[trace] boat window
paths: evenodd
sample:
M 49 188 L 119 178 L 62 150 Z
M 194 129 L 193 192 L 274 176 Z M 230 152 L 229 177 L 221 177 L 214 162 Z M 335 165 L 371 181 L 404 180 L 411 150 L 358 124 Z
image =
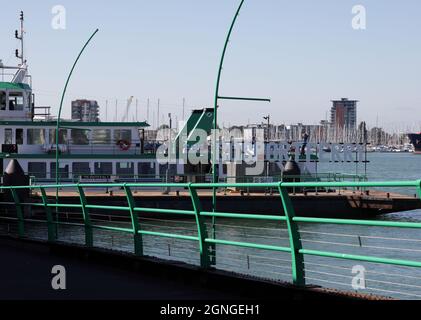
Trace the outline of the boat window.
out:
M 117 175 L 122 176 L 126 178 L 132 178 L 134 175 L 134 164 L 130 162 L 120 162 L 122 163 L 117 163 L 116 171 Z
M 168 169 L 169 176 L 172 176 L 170 177 L 177 175 L 177 166 L 173 164 L 163 164 L 165 165 L 160 164 L 159 167 L 159 172 L 160 176 L 166 176 Z
M 92 139 L 92 143 L 95 144 L 107 144 L 107 145 L 111 144 L 111 130 L 109 129 L 95 129 L 97 130 L 93 130 Z
M 44 162 L 29 162 L 28 165 L 28 172 L 30 176 L 37 178 L 45 179 L 46 178 L 47 170 L 47 164 Z
M 115 130 L 114 133 L 114 141 L 117 142 L 122 140 L 130 142 L 132 141 L 132 134 L 131 130 Z
M 59 167 L 59 175 L 60 179 L 68 179 L 69 177 L 69 165 L 66 165 L 62 167 Z M 56 164 L 55 162 L 51 162 L 50 165 L 50 175 L 52 179 L 55 179 L 56 177 Z
M 22 111 L 24 108 L 24 100 L 23 93 L 21 92 L 10 92 L 9 95 L 9 110 L 12 111 Z
M 4 144 L 9 145 L 13 144 L 13 134 L 12 129 L 5 129 L 4 142 Z
M 16 135 L 15 133 L 16 143 L 18 145 L 22 145 L 24 144 L 23 139 L 24 141 L 23 137 L 23 133 L 24 135 L 23 129 L 16 129 Z
M 156 176 L 155 175 L 155 163 L 151 162 L 145 163 L 140 162 L 142 163 L 138 163 L 138 173 L 140 177 Z
M 28 129 L 27 132 L 27 144 L 30 145 L 41 145 L 45 144 L 45 129 Z
M 113 173 L 113 164 L 110 162 L 96 162 L 94 165 L 94 174 L 97 175 L 112 175 Z
M 90 167 L 88 162 L 76 162 L 72 163 L 72 171 L 74 178 L 75 176 L 84 175 L 90 175 L 91 173 Z
M 66 129 L 60 129 L 59 132 L 59 144 L 67 144 L 68 142 L 68 134 Z M 50 144 L 56 144 L 56 130 L 54 129 L 50 129 L 49 132 L 49 138 Z
M 89 130 L 78 129 L 75 129 L 71 130 L 71 136 L 72 144 L 75 145 L 89 145 Z
M 4 111 L 5 109 L 6 111 L 6 92 L 2 91 L 0 91 L 0 110 Z

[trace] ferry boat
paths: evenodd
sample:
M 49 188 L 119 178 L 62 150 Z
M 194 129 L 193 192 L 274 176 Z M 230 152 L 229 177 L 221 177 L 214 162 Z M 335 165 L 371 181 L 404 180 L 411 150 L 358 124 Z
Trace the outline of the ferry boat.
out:
M 213 124 L 213 109 L 206 108 L 193 110 L 191 116 L 183 125 L 179 133 L 169 137 L 175 146 L 183 145 L 182 149 L 178 147 L 174 164 L 159 164 L 156 153 L 157 149 L 164 141 L 147 137 L 150 125 L 146 122 L 90 122 L 66 120 L 60 119 L 58 150 L 59 156 L 59 179 L 61 183 L 90 182 L 109 182 L 113 181 L 126 182 L 212 182 L 210 145 L 207 164 L 192 164 L 184 162 L 185 154 L 196 147 L 195 143 L 197 130 L 204 130 L 210 137 Z M 16 31 L 15 36 L 21 43 L 21 53 L 16 49 L 16 56 L 21 62 L 16 66 L 7 66 L 0 62 L 1 79 L 0 84 L 0 171 L 4 172 L 11 160 L 16 159 L 26 174 L 31 177 L 33 184 L 56 182 L 56 158 L 57 148 L 56 137 L 57 119 L 50 115 L 51 107 L 37 106 L 35 96 L 32 90 L 32 80 L 24 54 L 23 12 L 21 14 L 21 31 Z M 259 156 L 259 161 L 265 161 L 265 171 L 252 178 L 259 182 L 276 176 L 280 177 L 288 159 L 273 151 L 279 149 L 275 143 L 266 142 L 264 157 Z M 223 164 L 217 166 L 219 180 L 225 181 L 233 178 L 244 179 L 246 164 L 228 163 Z M 313 162 L 297 161 L 301 173 L 311 175 L 317 172 L 317 158 L 312 157 Z M 244 136 L 252 135 L 255 140 L 255 130 L 250 129 L 248 133 L 244 132 Z M 187 141 L 181 143 L 182 134 L 187 134 Z M 303 152 L 300 160 L 307 158 Z M 277 163 L 272 162 L 275 157 Z

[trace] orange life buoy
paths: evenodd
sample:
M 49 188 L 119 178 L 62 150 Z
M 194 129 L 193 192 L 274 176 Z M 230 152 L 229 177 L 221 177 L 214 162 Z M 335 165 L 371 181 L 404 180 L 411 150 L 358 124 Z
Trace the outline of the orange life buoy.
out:
M 119 140 L 117 143 L 117 144 L 122 151 L 128 151 L 130 149 L 131 145 L 131 143 L 129 141 L 125 140 Z

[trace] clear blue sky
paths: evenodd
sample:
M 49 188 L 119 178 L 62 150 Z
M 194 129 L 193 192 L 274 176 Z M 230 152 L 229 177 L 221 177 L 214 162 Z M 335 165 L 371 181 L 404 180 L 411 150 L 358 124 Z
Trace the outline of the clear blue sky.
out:
M 359 120 L 367 120 L 370 125 L 375 125 L 378 118 L 381 125 L 391 128 L 419 128 L 421 123 L 420 111 L 421 36 L 421 2 L 417 0 L 394 1 L 390 0 L 300 0 L 294 1 L 272 0 L 246 0 L 245 4 L 232 38 L 223 75 L 222 94 L 267 97 L 272 97 L 272 104 L 225 102 L 221 106 L 221 123 L 236 124 L 262 121 L 263 116 L 270 113 L 275 123 L 315 123 L 325 118 L 332 99 L 346 97 L 359 100 Z M 119 99 L 120 116 L 125 108 L 125 100 L 132 95 L 140 100 L 140 121 L 146 118 L 146 98 L 151 98 L 151 113 L 156 110 L 156 99 L 162 100 L 161 114 L 171 112 L 181 120 L 182 114 L 182 98 L 186 97 L 188 108 L 212 106 L 215 81 L 220 53 L 228 27 L 239 0 L 199 1 L 195 0 L 77 1 L 17 1 L 2 2 L 2 17 L 0 21 L 0 59 L 9 64 L 17 62 L 13 57 L 16 44 L 12 34 L 18 26 L 18 12 L 25 10 L 27 36 L 26 49 L 38 104 L 52 106 L 55 114 L 60 98 L 60 93 L 71 65 L 80 48 L 97 26 L 100 32 L 82 58 L 69 88 L 63 116 L 70 116 L 70 100 L 77 98 L 97 99 L 105 115 L 105 101 L 110 99 L 109 120 L 114 118 L 114 99 Z M 59 3 L 67 9 L 67 30 L 61 31 L 51 29 L 51 8 Z M 351 28 L 352 6 L 363 4 L 367 10 L 367 30 L 357 31 Z

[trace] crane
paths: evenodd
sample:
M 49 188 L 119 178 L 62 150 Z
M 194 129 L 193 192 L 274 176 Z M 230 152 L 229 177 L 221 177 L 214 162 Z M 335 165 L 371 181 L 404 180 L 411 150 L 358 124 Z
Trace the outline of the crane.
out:
M 128 118 L 129 110 L 134 98 L 134 96 L 130 96 L 128 100 L 127 99 L 127 103 L 126 110 L 122 119 L 122 122 L 125 122 Z

